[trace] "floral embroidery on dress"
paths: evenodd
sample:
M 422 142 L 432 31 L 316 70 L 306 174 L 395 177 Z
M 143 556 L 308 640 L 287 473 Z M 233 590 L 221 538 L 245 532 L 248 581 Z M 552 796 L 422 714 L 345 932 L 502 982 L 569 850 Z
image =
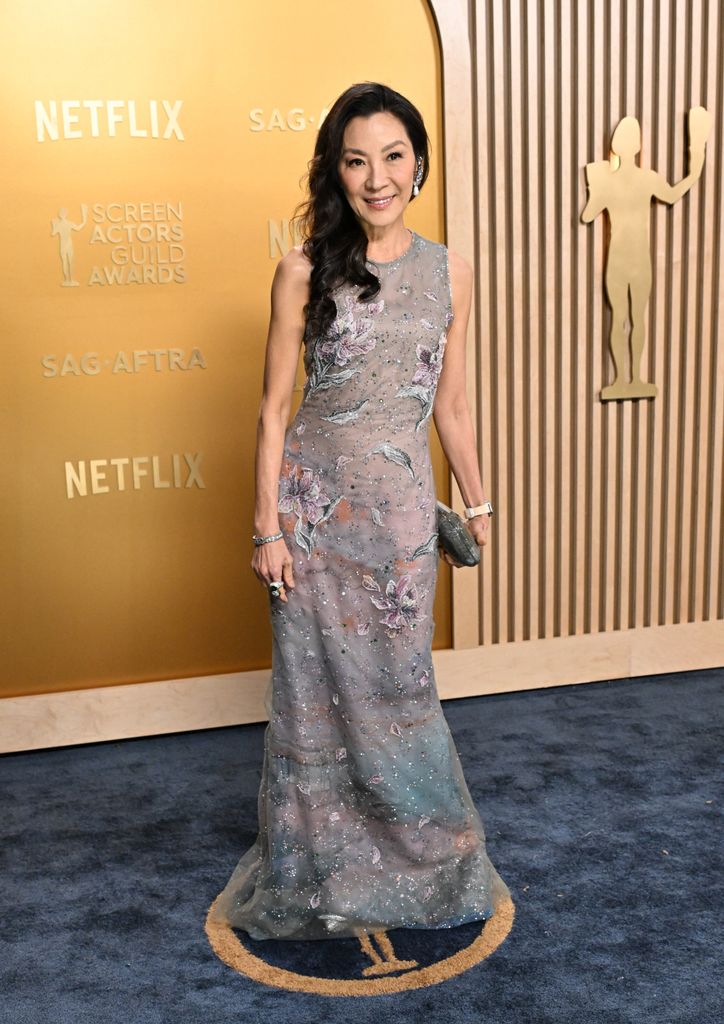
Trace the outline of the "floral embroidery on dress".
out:
M 332 323 L 330 333 L 319 345 L 321 355 L 326 359 L 332 359 L 335 364 L 343 366 L 357 355 L 371 351 L 377 342 L 374 333 L 375 324 L 374 317 L 384 309 L 384 300 L 367 303 L 359 302 L 351 293 L 343 297 L 343 308 Z
M 425 554 L 433 554 L 437 556 L 438 552 L 438 532 L 436 531 L 431 533 L 427 540 L 413 551 L 408 561 L 413 561 Z
M 320 416 L 320 419 L 330 422 L 343 424 L 351 421 L 357 419 L 361 411 L 368 403 L 369 399 L 365 398 L 356 405 L 346 410 L 339 411 L 326 416 Z
M 322 492 L 320 474 L 315 474 L 311 468 L 303 468 L 296 464 L 290 467 L 289 473 L 280 475 L 279 488 L 278 511 L 286 513 L 293 512 L 297 517 L 294 533 L 297 544 L 310 556 L 314 546 L 314 534 L 317 527 L 328 520 L 342 496 L 331 498 Z
M 344 385 L 353 376 L 359 373 L 359 369 L 346 366 L 355 357 L 372 350 L 376 344 L 374 317 L 384 309 L 384 300 L 368 303 L 359 302 L 352 294 L 345 294 L 342 300 L 342 309 L 333 321 L 328 332 L 314 344 L 307 368 L 307 378 L 304 388 L 304 397 L 314 392 Z M 333 367 L 343 367 L 341 371 L 335 372 Z
M 415 473 L 413 468 L 411 459 L 407 452 L 387 442 L 383 442 L 372 449 L 365 457 L 366 460 L 370 455 L 379 453 L 383 454 L 385 458 L 403 467 L 409 472 L 411 477 L 415 480 Z
M 412 397 L 420 401 L 422 408 L 421 415 L 416 424 L 416 431 L 426 422 L 432 412 L 437 386 L 442 369 L 444 352 L 447 341 L 446 333 L 442 331 L 439 336 L 437 346 L 433 350 L 424 345 L 418 344 L 416 349 L 417 359 L 416 369 L 411 383 L 400 387 L 395 397 Z
M 422 602 L 428 591 L 419 592 L 411 574 L 404 574 L 397 579 L 388 580 L 384 598 L 370 594 L 370 599 L 377 608 L 387 613 L 380 621 L 386 628 L 387 635 L 393 639 L 405 628 L 413 629 L 426 617 L 422 608 Z M 371 575 L 365 573 L 362 582 L 365 589 L 381 593 L 381 587 Z
M 447 340 L 447 335 L 443 331 L 440 335 L 436 348 L 432 350 L 422 345 L 418 345 L 416 351 L 418 359 L 417 368 L 412 383 L 421 385 L 429 390 L 436 386 L 442 369 L 443 355 Z

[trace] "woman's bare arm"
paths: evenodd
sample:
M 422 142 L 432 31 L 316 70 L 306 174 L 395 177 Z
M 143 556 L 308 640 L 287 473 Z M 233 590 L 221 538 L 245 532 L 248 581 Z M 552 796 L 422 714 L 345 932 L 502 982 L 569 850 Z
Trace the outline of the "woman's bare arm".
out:
M 305 321 L 303 310 L 309 296 L 309 280 L 311 265 L 298 246 L 288 252 L 278 263 L 271 286 L 271 314 L 266 349 L 262 396 L 259 409 L 255 463 L 255 501 L 254 532 L 262 536 L 279 532 L 278 505 L 278 483 L 283 451 L 285 433 L 288 421 Z
M 461 255 L 448 251 L 454 319 L 448 330 L 442 369 L 433 409 L 434 422 L 446 457 L 454 474 L 467 507 L 481 504 L 485 500 L 481 479 L 475 437 L 466 392 L 466 340 L 472 297 L 473 272 L 469 264 Z

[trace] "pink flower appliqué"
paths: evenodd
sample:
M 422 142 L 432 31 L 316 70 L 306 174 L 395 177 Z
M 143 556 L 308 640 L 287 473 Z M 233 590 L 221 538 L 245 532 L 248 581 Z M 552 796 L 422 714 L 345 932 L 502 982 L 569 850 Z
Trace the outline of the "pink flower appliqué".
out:
M 313 555 L 316 529 L 331 517 L 337 505 L 342 499 L 341 494 L 331 498 L 322 492 L 321 478 L 309 468 L 302 468 L 298 465 L 293 465 L 287 474 L 280 477 L 278 507 L 280 512 L 293 512 L 297 517 L 294 532 L 295 542 L 306 552 L 308 559 Z
M 306 468 L 302 469 L 299 465 L 294 465 L 287 476 L 282 476 L 280 480 L 278 510 L 282 512 L 294 512 L 300 519 L 305 519 L 312 524 L 316 524 L 322 519 L 325 509 L 332 500 L 322 492 L 319 474 L 314 473 L 312 469 Z
M 370 599 L 377 608 L 387 613 L 380 621 L 386 628 L 387 635 L 394 638 L 405 628 L 413 628 L 426 617 L 422 610 L 421 603 L 427 591 L 420 594 L 411 574 L 404 574 L 397 579 L 388 580 L 384 598 L 370 593 Z M 372 576 L 363 575 L 363 587 L 381 593 L 381 589 Z
M 318 343 L 317 352 L 321 359 L 332 362 L 336 365 L 344 366 L 353 358 L 374 348 L 376 343 L 373 317 L 384 309 L 384 300 L 370 303 L 360 303 L 352 295 L 346 294 L 343 301 L 343 308 L 331 325 L 328 335 Z
M 447 340 L 445 332 L 440 335 L 436 348 L 432 350 L 419 343 L 416 348 L 417 360 L 417 368 L 412 380 L 412 384 L 418 384 L 427 389 L 435 386 L 442 370 L 444 352 Z

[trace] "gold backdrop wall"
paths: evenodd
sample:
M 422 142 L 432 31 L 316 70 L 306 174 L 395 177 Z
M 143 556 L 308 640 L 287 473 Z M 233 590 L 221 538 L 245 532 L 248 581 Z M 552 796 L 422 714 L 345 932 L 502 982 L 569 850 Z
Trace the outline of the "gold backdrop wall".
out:
M 432 175 L 407 219 L 418 232 L 443 241 L 439 50 L 433 20 L 422 0 L 371 1 L 351 18 L 348 5 L 322 0 L 302 5 L 286 0 L 264 5 L 236 0 L 130 0 L 123 6 L 70 2 L 4 5 L 0 32 L 3 136 L 7 155 L 1 271 L 4 362 L 2 428 L 8 476 L 2 506 L 2 696 L 219 673 L 270 665 L 271 644 L 266 597 L 251 570 L 255 434 L 269 311 L 269 289 L 277 259 L 294 243 L 288 228 L 320 120 L 338 93 L 357 80 L 381 80 L 409 96 L 425 116 L 432 143 Z M 436 603 L 436 646 L 448 644 L 450 571 L 442 563 Z M 433 430 L 433 450 L 439 495 L 448 498 L 444 459 Z

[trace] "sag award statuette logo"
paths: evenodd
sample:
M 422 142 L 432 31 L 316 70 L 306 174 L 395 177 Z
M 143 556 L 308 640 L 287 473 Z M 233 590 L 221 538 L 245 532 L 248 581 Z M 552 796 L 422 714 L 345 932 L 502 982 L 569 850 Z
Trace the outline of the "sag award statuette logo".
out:
M 655 397 L 658 389 L 655 384 L 641 381 L 640 364 L 645 340 L 644 318 L 651 288 L 652 270 L 649 240 L 650 226 L 650 207 L 652 198 L 671 204 L 680 199 L 701 175 L 711 118 L 704 107 L 690 109 L 688 116 L 688 175 L 672 186 L 657 171 L 639 167 L 634 160 L 641 147 L 640 125 L 635 117 L 627 116 L 620 121 L 612 137 L 610 160 L 586 164 L 585 170 L 589 195 L 582 217 L 583 222 L 591 222 L 602 210 L 607 210 L 610 222 L 610 236 L 605 284 L 612 311 L 610 346 L 615 366 L 615 381 L 601 390 L 601 400 Z M 622 379 L 628 345 L 627 328 L 630 324 L 631 382 Z
M 400 929 L 373 931 L 359 930 L 356 937 L 334 938 L 333 934 L 317 941 L 253 940 L 241 929 L 235 929 L 218 909 L 218 896 L 207 912 L 205 931 L 211 946 L 219 958 L 235 971 L 257 982 L 281 989 L 335 997 L 386 995 L 434 985 L 461 974 L 479 964 L 500 947 L 512 929 L 515 913 L 512 898 L 507 894 L 496 901 L 493 914 L 485 922 L 477 921 L 450 929 Z M 332 929 L 345 918 L 327 914 Z
M 79 223 L 69 220 L 66 208 L 61 208 L 58 213 L 58 217 L 51 220 L 51 236 L 59 236 L 59 254 L 63 276 L 62 287 L 79 287 L 79 282 L 74 279 L 73 270 L 74 254 L 72 232 L 81 230 L 86 225 L 87 215 L 87 208 L 86 204 L 81 204 L 82 219 Z

